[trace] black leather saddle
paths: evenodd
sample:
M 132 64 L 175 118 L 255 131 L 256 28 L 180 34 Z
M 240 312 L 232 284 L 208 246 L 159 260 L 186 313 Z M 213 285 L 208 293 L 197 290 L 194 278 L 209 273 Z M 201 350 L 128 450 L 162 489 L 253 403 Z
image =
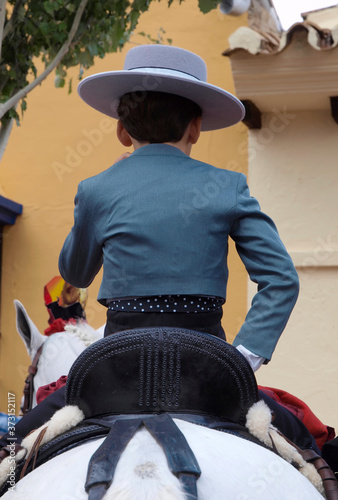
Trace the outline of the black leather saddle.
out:
M 173 327 L 153 327 L 119 332 L 98 341 L 86 349 L 75 361 L 69 374 L 66 387 L 66 404 L 79 406 L 85 415 L 86 419 L 106 415 L 122 414 L 177 413 L 197 414 L 245 425 L 245 418 L 248 410 L 258 399 L 257 383 L 250 366 L 237 349 L 224 341 L 211 335 Z
M 248 409 L 258 400 L 258 391 L 255 377 L 247 361 L 234 347 L 222 340 L 208 334 L 170 327 L 156 327 L 119 332 L 97 342 L 85 350 L 74 363 L 68 376 L 66 388 L 66 404 L 79 406 L 85 415 L 85 421 L 109 425 L 110 430 L 106 439 L 90 459 L 85 487 L 89 500 L 101 500 L 112 482 L 118 460 L 127 443 L 140 426 L 145 426 L 162 447 L 171 470 L 179 479 L 189 499 L 198 500 L 197 480 L 201 473 L 197 460 L 186 439 L 172 419 L 190 416 L 196 424 L 198 417 L 205 421 L 212 419 L 221 422 L 233 423 L 243 427 Z
M 128 442 L 139 428 L 144 426 L 163 448 L 170 470 L 178 477 L 189 500 L 198 500 L 197 481 L 201 473 L 198 462 L 186 439 L 174 421 L 175 417 L 252 440 L 244 426 L 247 411 L 259 399 L 255 377 L 247 361 L 234 347 L 217 337 L 184 329 L 168 327 L 160 327 L 124 331 L 99 340 L 85 350 L 74 363 L 68 377 L 66 387 L 66 404 L 80 406 L 86 418 L 77 426 L 40 448 L 36 462 L 36 466 L 88 440 L 107 436 L 89 461 L 85 489 L 88 494 L 88 500 L 102 500 L 113 479 L 118 461 Z M 35 462 L 27 464 L 27 473 L 35 467 Z M 17 469 L 17 480 L 22 470 L 22 463 Z

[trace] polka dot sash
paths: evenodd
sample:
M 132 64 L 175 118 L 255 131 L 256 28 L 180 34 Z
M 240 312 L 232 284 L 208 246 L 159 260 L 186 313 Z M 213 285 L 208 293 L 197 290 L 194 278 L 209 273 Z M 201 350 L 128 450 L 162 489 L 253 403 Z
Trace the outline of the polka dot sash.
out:
M 187 295 L 159 295 L 155 296 L 130 298 L 116 299 L 110 301 L 108 306 L 110 310 L 125 312 L 143 312 L 174 313 L 203 313 L 218 310 L 224 302 L 224 299 L 219 297 Z

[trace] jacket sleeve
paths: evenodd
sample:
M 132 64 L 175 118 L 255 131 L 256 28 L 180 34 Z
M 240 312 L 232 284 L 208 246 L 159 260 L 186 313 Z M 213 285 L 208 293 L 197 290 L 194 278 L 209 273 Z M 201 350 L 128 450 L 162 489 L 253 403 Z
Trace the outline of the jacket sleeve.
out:
M 61 275 L 65 281 L 76 287 L 84 288 L 89 286 L 102 266 L 103 256 L 102 248 L 95 238 L 94 225 L 92 221 L 92 213 L 86 202 L 82 182 L 78 187 L 78 191 L 75 199 L 74 224 L 70 232 L 65 241 L 59 257 L 59 270 Z
M 275 225 L 271 219 L 261 211 L 257 200 L 250 195 L 245 176 L 241 174 L 238 185 L 236 211 L 230 234 L 235 243 L 239 255 L 252 281 L 257 284 L 257 292 L 254 297 L 244 323 L 234 341 L 234 346 L 242 345 L 255 354 L 270 360 L 278 340 L 286 325 L 297 299 L 299 291 L 299 282 L 297 273 L 291 259 L 280 238 Z

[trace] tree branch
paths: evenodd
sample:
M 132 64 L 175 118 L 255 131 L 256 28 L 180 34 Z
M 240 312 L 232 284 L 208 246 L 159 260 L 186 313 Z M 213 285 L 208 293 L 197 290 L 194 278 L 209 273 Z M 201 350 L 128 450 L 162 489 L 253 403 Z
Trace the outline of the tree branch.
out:
M 17 13 L 24 0 L 17 0 L 15 3 L 12 13 L 12 15 L 11 17 L 5 26 L 3 32 L 3 36 L 2 40 L 4 40 L 8 34 L 12 31 L 14 25 L 14 21 L 16 20 Z
M 4 36 L 4 27 L 6 15 L 6 6 L 7 0 L 0 0 L 0 62 L 1 60 L 1 55 L 2 43 Z
M 5 151 L 9 138 L 12 128 L 14 121 L 13 117 L 5 124 L 7 125 L 1 125 L 0 132 L 0 162 Z
M 85 8 L 89 0 L 81 0 L 80 4 L 74 18 L 74 20 L 68 36 L 67 41 L 63 45 L 53 60 L 41 74 L 32 82 L 19 91 L 13 96 L 4 103 L 0 104 L 0 118 L 2 118 L 7 111 L 17 104 L 19 100 L 23 98 L 46 78 L 56 67 L 61 61 L 65 55 L 68 51 L 78 28 Z M 3 0 L 0 0 L 1 1 L 3 4 Z

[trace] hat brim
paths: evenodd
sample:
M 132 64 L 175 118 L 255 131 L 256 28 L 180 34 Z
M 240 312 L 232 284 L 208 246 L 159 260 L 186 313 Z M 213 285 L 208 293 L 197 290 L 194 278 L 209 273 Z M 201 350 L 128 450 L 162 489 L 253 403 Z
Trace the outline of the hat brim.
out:
M 182 96 L 195 102 L 203 109 L 201 130 L 206 131 L 220 129 L 234 125 L 243 119 L 245 115 L 245 109 L 240 100 L 230 93 L 214 85 L 194 79 L 144 71 L 133 72 L 128 70 L 99 73 L 85 78 L 78 86 L 78 92 L 81 98 L 89 105 L 100 112 L 114 118 L 118 119 L 117 109 L 121 96 L 127 93 L 135 93 L 135 99 L 142 99 L 142 92 L 150 91 L 164 92 Z

